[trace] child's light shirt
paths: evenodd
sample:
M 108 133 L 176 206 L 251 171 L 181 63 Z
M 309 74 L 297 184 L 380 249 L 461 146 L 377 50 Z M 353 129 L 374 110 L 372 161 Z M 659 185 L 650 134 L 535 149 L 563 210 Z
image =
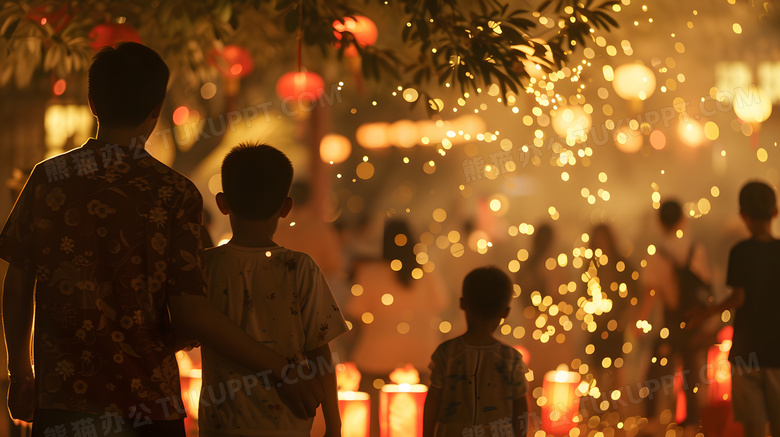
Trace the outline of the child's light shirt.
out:
M 306 352 L 323 346 L 348 330 L 339 308 L 321 271 L 308 255 L 278 246 L 266 248 L 242 247 L 230 243 L 205 251 L 208 293 L 211 303 L 255 339 L 283 355 L 293 364 L 306 361 Z M 263 369 L 250 369 L 203 347 L 203 385 L 199 410 L 200 435 L 263 436 L 309 436 L 313 419 L 302 420 L 295 417 L 280 399 L 275 389 L 265 389 Z M 335 371 L 322 363 L 313 363 L 314 372 Z M 301 374 L 307 374 L 308 370 L 304 368 Z
M 460 336 L 441 344 L 433 354 L 430 366 L 431 372 L 431 385 L 442 390 L 440 409 L 438 413 L 436 437 L 471 436 L 499 436 L 512 435 L 513 401 L 518 400 L 525 401 L 527 387 L 525 374 L 528 370 L 522 359 L 522 355 L 515 349 L 501 342 L 488 346 L 475 346 L 467 345 Z

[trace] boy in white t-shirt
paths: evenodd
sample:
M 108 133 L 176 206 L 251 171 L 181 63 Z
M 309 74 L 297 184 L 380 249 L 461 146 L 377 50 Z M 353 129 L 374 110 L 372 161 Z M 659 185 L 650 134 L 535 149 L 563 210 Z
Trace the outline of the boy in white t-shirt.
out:
M 465 277 L 460 305 L 466 314 L 467 330 L 463 335 L 444 342 L 434 352 L 431 361 L 431 385 L 426 398 L 424 412 L 423 437 L 487 436 L 526 437 L 528 428 L 528 406 L 526 398 L 527 384 L 524 374 L 528 371 L 519 352 L 495 338 L 494 333 L 502 320 L 508 316 L 513 288 L 510 278 L 499 268 L 490 266 L 474 269 Z
M 278 246 L 273 240 L 279 219 L 288 215 L 293 203 L 289 193 L 293 177 L 293 165 L 282 152 L 268 145 L 242 144 L 230 150 L 222 163 L 222 191 L 216 197 L 219 210 L 230 217 L 233 237 L 227 244 L 205 251 L 206 273 L 210 301 L 250 335 L 288 358 L 291 367 L 296 367 L 301 378 L 316 377 L 322 385 L 325 396 L 322 405 L 326 426 L 326 436 L 341 436 L 335 373 L 328 343 L 348 330 L 321 270 L 308 255 Z M 204 347 L 203 352 L 203 386 L 199 411 L 200 435 L 263 436 L 309 436 L 313 419 L 304 420 L 295 417 L 279 398 L 277 391 L 268 387 L 268 378 Z

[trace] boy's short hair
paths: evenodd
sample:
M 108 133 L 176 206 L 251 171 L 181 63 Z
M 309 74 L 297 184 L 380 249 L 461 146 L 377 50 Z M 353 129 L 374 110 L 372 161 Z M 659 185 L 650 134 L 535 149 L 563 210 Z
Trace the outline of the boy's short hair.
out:
M 741 189 L 739 197 L 740 212 L 754 220 L 771 220 L 777 211 L 776 206 L 776 195 L 772 187 L 762 182 L 754 181 L 748 183 Z
M 675 200 L 671 200 L 663 203 L 659 209 L 659 218 L 662 225 L 667 229 L 672 229 L 679 223 L 683 216 L 683 212 L 680 203 Z
M 221 170 L 222 180 L 222 187 L 225 199 L 231 211 L 239 218 L 253 220 L 266 220 L 278 212 L 283 205 L 289 194 L 293 178 L 293 166 L 287 156 L 279 150 L 266 144 L 254 143 L 242 143 L 230 150 L 224 159 Z
M 130 42 L 123 42 L 114 47 L 105 47 L 94 56 L 88 75 L 88 94 L 93 103 L 95 114 L 101 124 L 128 127 L 135 127 L 141 124 L 157 105 L 161 103 L 165 97 L 169 75 L 169 69 L 158 54 L 151 49 L 141 44 Z
M 513 284 L 507 274 L 497 267 L 493 266 L 487 266 L 474 269 L 464 277 L 462 295 L 462 297 L 468 308 L 472 310 L 479 316 L 488 319 L 500 316 L 502 312 L 509 306 L 512 296 Z

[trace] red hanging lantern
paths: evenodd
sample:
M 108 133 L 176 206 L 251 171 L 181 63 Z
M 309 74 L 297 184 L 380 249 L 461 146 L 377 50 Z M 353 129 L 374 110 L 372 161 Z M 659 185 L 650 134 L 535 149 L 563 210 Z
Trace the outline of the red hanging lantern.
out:
M 324 92 L 324 81 L 318 74 L 311 72 L 288 72 L 281 77 L 277 82 L 276 87 L 277 94 L 281 99 L 304 100 L 314 101 L 320 98 Z
M 89 34 L 91 41 L 90 45 L 95 52 L 106 46 L 113 46 L 121 42 L 131 42 L 142 43 L 140 36 L 136 30 L 130 24 L 109 22 L 99 24 L 92 29 Z
M 224 47 L 221 51 L 216 49 L 212 50 L 209 57 L 209 61 L 226 77 L 236 79 L 241 78 L 251 73 L 254 67 L 252 57 L 248 50 L 240 46 L 234 45 L 229 45 Z
M 342 32 L 349 32 L 353 35 L 354 41 L 360 48 L 375 44 L 378 35 L 378 31 L 374 22 L 368 18 L 363 16 L 356 16 L 352 17 L 345 17 L 342 22 L 337 20 L 333 22 L 334 34 L 338 40 L 342 39 Z M 354 45 L 351 45 L 345 49 L 345 56 L 357 56 L 358 52 Z

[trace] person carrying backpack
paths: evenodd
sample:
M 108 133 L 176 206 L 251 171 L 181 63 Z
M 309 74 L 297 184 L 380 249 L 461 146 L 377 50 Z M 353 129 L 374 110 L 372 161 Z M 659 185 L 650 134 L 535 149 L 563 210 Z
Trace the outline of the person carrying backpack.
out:
M 705 248 L 686 237 L 684 230 L 686 223 L 682 208 L 677 201 L 667 201 L 659 208 L 659 218 L 664 237 L 655 246 L 655 251 L 648 259 L 643 273 L 645 296 L 640 312 L 639 320 L 647 320 L 655 306 L 659 306 L 663 313 L 663 324 L 651 323 L 652 328 L 647 335 L 654 335 L 654 351 L 645 384 L 647 388 L 647 411 L 648 425 L 643 431 L 643 435 L 663 435 L 666 430 L 660 428 L 660 412 L 659 400 L 674 393 L 674 380 L 680 364 L 686 403 L 686 417 L 680 424 L 683 428 L 683 436 L 694 436 L 699 428 L 700 402 L 697 396 L 702 390 L 695 390 L 700 383 L 700 370 L 706 363 L 707 333 L 702 329 L 685 329 L 685 321 L 690 314 L 706 307 L 710 300 L 710 274 Z

